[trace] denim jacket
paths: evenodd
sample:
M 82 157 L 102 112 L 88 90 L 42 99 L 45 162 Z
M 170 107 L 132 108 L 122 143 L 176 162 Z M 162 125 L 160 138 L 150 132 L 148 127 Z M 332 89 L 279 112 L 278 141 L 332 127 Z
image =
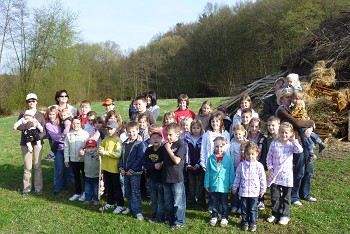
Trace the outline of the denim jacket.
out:
M 118 166 L 120 171 L 123 170 L 126 172 L 130 172 L 133 175 L 140 175 L 142 174 L 142 170 L 143 158 L 146 148 L 141 136 L 138 136 L 133 145 L 128 156 L 128 158 L 125 154 L 125 145 L 129 143 L 130 142 L 129 137 L 122 145 L 122 150 L 121 157 L 119 161 L 119 166 Z M 125 164 L 125 169 L 124 167 Z

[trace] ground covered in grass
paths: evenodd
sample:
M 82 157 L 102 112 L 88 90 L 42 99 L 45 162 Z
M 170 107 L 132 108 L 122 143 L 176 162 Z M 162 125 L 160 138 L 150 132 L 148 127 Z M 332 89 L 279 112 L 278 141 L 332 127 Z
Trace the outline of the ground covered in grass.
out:
M 108 212 L 102 213 L 98 211 L 98 207 L 91 205 L 86 205 L 78 201 L 71 202 L 67 199 L 73 194 L 73 186 L 71 185 L 69 194 L 61 194 L 53 197 L 53 161 L 42 161 L 44 180 L 44 193 L 40 197 L 33 194 L 26 196 L 21 195 L 22 186 L 23 164 L 19 144 L 20 132 L 11 129 L 17 117 L 5 117 L 0 119 L 1 150 L 0 159 L 0 212 L 0 233 L 131 233 L 174 233 L 167 225 L 151 223 L 144 221 L 138 221 L 131 216 L 117 215 Z M 350 154 L 350 143 L 333 140 L 328 143 L 328 147 L 315 163 L 315 173 L 312 186 L 313 196 L 319 200 L 314 203 L 304 201 L 302 207 L 291 207 L 291 223 L 285 227 L 275 224 L 268 224 L 265 220 L 271 213 L 269 195 L 267 195 L 267 208 L 259 214 L 259 222 L 258 233 L 350 233 Z M 175 231 L 178 233 L 235 233 L 240 232 L 239 217 L 229 216 L 229 226 L 225 229 L 218 227 L 209 227 L 210 214 L 204 210 L 186 210 L 187 226 Z M 168 110 L 174 110 L 176 106 L 176 100 L 160 100 L 161 114 Z M 127 119 L 127 108 L 128 102 L 118 102 L 117 107 L 123 118 Z M 197 112 L 201 103 L 205 99 L 193 99 L 190 104 L 193 110 Z M 144 215 L 148 217 L 150 210 L 150 204 L 144 199 L 143 204 Z M 226 100 L 221 98 L 212 99 L 215 107 Z M 100 103 L 96 103 L 93 108 L 100 113 L 104 113 Z M 48 152 L 47 142 L 44 143 L 44 157 Z

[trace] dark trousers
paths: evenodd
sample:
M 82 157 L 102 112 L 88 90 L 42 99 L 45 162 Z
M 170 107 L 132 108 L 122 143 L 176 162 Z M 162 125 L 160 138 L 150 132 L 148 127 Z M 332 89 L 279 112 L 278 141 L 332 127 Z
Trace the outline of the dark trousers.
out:
M 70 167 L 71 165 L 74 177 L 75 193 L 76 194 L 80 194 L 83 192 L 82 185 L 84 182 L 82 184 L 82 178 L 83 180 L 85 179 L 84 166 L 84 162 L 70 162 Z
M 106 190 L 107 196 L 107 202 L 108 204 L 113 205 L 117 202 L 117 206 L 124 206 L 124 200 L 120 182 L 120 173 L 113 173 L 105 171 L 103 171 L 103 176 Z
M 242 221 L 242 225 L 247 225 L 245 224 L 253 225 L 257 225 L 258 211 L 258 197 L 241 197 L 241 209 Z
M 197 203 L 202 206 L 204 207 L 205 205 L 205 198 L 204 179 L 205 172 L 201 169 L 197 169 L 197 171 L 188 171 L 188 198 L 189 196 L 188 201 L 193 206 L 196 202 L 196 197 L 197 199 Z
M 228 193 L 212 192 L 210 192 L 210 193 L 212 200 L 212 217 L 217 219 L 219 211 L 219 207 L 221 207 L 222 211 L 221 214 L 222 218 L 228 219 Z
M 289 217 L 290 215 L 291 195 L 292 188 L 291 187 L 287 187 L 275 184 L 272 184 L 270 188 L 271 190 L 271 195 L 272 211 L 272 215 L 277 218 L 285 217 Z

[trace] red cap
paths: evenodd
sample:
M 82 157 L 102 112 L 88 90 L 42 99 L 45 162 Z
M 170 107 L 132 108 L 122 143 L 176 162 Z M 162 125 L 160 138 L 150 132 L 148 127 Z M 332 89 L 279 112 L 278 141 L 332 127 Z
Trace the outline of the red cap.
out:
M 91 139 L 87 141 L 85 145 L 86 149 L 88 147 L 96 147 L 97 145 L 96 141 L 92 139 Z

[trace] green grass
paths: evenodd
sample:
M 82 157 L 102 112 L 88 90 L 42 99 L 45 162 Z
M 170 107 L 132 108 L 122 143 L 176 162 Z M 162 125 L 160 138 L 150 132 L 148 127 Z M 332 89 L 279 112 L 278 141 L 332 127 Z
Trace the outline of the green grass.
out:
M 44 180 L 44 193 L 41 197 L 33 194 L 26 196 L 21 195 L 22 186 L 23 162 L 19 145 L 20 132 L 11 130 L 17 116 L 0 118 L 1 149 L 0 178 L 0 233 L 143 233 L 174 233 L 166 225 L 138 222 L 132 216 L 116 215 L 109 212 L 101 214 L 94 205 L 88 206 L 78 201 L 72 202 L 68 201 L 69 196 L 73 194 L 73 186 L 70 187 L 70 193 L 66 195 L 53 196 L 53 161 L 42 161 Z M 334 148 L 325 151 L 326 157 L 316 161 L 312 188 L 314 196 L 318 198 L 318 202 L 314 203 L 304 202 L 302 207 L 291 207 L 291 223 L 285 227 L 275 224 L 269 224 L 265 220 L 271 213 L 269 195 L 267 195 L 267 209 L 259 213 L 259 222 L 258 233 L 350 233 L 350 192 L 349 188 L 350 176 L 350 170 L 349 143 L 343 142 L 340 148 Z M 187 220 L 187 226 L 175 232 L 180 233 L 240 233 L 239 217 L 229 216 L 229 226 L 225 229 L 217 227 L 213 228 L 208 225 L 210 214 L 204 211 L 187 210 L 186 214 Z M 160 100 L 161 114 L 168 110 L 176 110 L 176 100 Z M 117 102 L 116 107 L 124 119 L 127 119 L 128 102 Z M 204 99 L 191 99 L 190 104 L 191 109 L 196 112 Z M 211 98 L 214 108 L 226 100 L 222 98 Z M 100 103 L 94 103 L 93 107 L 100 115 L 104 111 Z M 149 215 L 150 206 L 147 202 L 143 202 L 143 208 L 145 216 Z M 48 153 L 48 147 L 45 143 L 43 156 Z

